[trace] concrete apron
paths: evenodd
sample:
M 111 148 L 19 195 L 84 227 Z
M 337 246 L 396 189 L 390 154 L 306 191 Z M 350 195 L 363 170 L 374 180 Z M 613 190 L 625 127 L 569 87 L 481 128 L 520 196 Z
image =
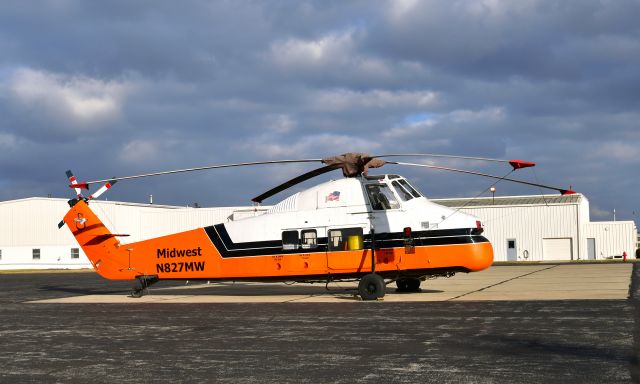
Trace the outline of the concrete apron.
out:
M 554 300 L 593 300 L 604 299 L 623 300 L 628 299 L 632 272 L 632 263 L 611 264 L 578 264 L 503 266 L 494 266 L 484 271 L 466 274 L 460 273 L 453 277 L 428 280 L 422 283 L 420 293 L 396 293 L 394 283 L 388 284 L 384 302 L 470 301 L 521 301 Z M 282 283 L 223 283 L 203 284 L 164 288 L 152 286 L 143 298 L 133 298 L 126 295 L 87 295 L 35 301 L 29 303 L 128 303 L 132 304 L 151 303 L 275 303 L 298 302 L 353 302 L 359 300 L 355 283 L 331 283 L 328 292 L 322 284 L 295 284 L 292 288 Z

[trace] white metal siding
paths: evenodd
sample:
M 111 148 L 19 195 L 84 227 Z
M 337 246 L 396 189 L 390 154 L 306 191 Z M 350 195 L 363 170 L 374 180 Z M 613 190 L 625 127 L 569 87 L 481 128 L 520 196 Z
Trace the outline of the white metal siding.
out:
M 75 240 L 68 230 L 58 230 L 57 225 L 68 209 L 66 201 L 59 199 L 26 199 L 0 203 L 0 245 L 7 246 L 39 246 L 52 245 L 52 246 L 69 244 Z
M 637 230 L 633 221 L 617 221 L 615 222 L 597 222 L 587 223 L 583 228 L 584 236 L 588 238 L 595 238 L 596 254 L 596 259 L 604 259 L 610 257 L 623 255 L 621 253 L 626 252 L 628 257 L 635 257 L 636 242 Z
M 46 269 L 51 268 L 68 269 L 91 268 L 91 264 L 81 249 L 79 249 L 79 259 L 71 259 L 71 248 L 79 248 L 78 243 L 65 246 L 44 245 L 34 246 L 10 246 L 2 245 L 2 258 L 0 261 L 0 269 L 6 270 L 13 269 Z M 40 249 L 40 260 L 32 260 L 32 250 L 35 248 Z
M 516 239 L 516 249 L 518 260 L 525 260 L 524 256 L 529 255 L 526 260 L 537 261 L 544 260 L 543 245 L 542 238 L 569 238 L 576 239 L 578 235 L 578 205 L 574 204 L 564 205 L 540 205 L 518 206 L 490 206 L 463 208 L 461 211 L 475 215 L 481 220 L 485 230 L 484 234 L 494 246 L 494 260 L 499 261 L 507 261 L 507 239 Z M 574 240 L 572 254 L 578 254 Z

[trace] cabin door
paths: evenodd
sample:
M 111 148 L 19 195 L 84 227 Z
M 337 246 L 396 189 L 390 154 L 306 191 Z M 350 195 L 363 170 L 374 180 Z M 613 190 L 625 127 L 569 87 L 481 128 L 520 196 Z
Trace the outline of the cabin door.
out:
M 329 271 L 336 270 L 334 271 L 357 270 L 361 266 L 367 253 L 364 249 L 364 238 L 363 227 L 350 227 L 346 228 L 330 228 L 328 231 L 327 258 L 327 266 Z

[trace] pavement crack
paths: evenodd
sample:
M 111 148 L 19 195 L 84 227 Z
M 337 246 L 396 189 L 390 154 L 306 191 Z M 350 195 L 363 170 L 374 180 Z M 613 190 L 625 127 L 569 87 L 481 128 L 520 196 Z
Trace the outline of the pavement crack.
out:
M 467 296 L 471 294 L 480 292 L 493 287 L 498 286 L 511 281 L 527 276 L 558 267 L 560 265 L 552 265 L 552 266 L 531 272 L 511 278 L 507 279 L 491 285 L 486 286 L 476 290 L 472 291 L 450 298 L 444 301 L 452 301 L 462 297 Z

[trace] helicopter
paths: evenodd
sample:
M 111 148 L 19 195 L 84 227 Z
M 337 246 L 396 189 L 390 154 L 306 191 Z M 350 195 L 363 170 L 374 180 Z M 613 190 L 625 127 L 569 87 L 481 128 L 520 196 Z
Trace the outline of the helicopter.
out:
M 130 296 L 142 297 L 149 286 L 163 280 L 256 281 L 314 282 L 358 281 L 358 294 L 362 300 L 378 300 L 384 298 L 386 286 L 395 281 L 398 292 L 420 292 L 420 283 L 428 278 L 448 277 L 460 272 L 475 272 L 488 268 L 493 262 L 493 247 L 482 234 L 484 229 L 480 220 L 474 216 L 431 202 L 404 177 L 396 174 L 369 175 L 369 170 L 389 164 L 429 168 L 475 175 L 556 190 L 562 194 L 574 194 L 572 190 L 553 187 L 506 177 L 516 170 L 535 166 L 534 162 L 433 154 L 404 154 L 370 155 L 363 153 L 348 153 L 319 159 L 278 160 L 217 165 L 152 173 L 85 182 L 79 182 L 70 170 L 66 175 L 77 196 L 68 201 L 70 208 L 58 228 L 66 224 L 99 275 L 109 280 L 131 280 L 135 282 Z M 291 195 L 259 215 L 131 243 L 123 243 L 119 239 L 129 235 L 112 233 L 90 208 L 90 202 L 108 190 L 118 181 L 185 172 L 256 165 L 319 162 L 323 165 L 277 186 L 253 198 L 256 204 L 297 184 L 328 172 L 342 170 L 344 178 L 324 182 Z M 494 161 L 508 163 L 513 169 L 503 177 L 472 171 L 419 163 L 411 163 L 388 160 L 400 156 L 412 156 Z M 99 183 L 105 184 L 86 198 L 82 194 L 82 190 Z

